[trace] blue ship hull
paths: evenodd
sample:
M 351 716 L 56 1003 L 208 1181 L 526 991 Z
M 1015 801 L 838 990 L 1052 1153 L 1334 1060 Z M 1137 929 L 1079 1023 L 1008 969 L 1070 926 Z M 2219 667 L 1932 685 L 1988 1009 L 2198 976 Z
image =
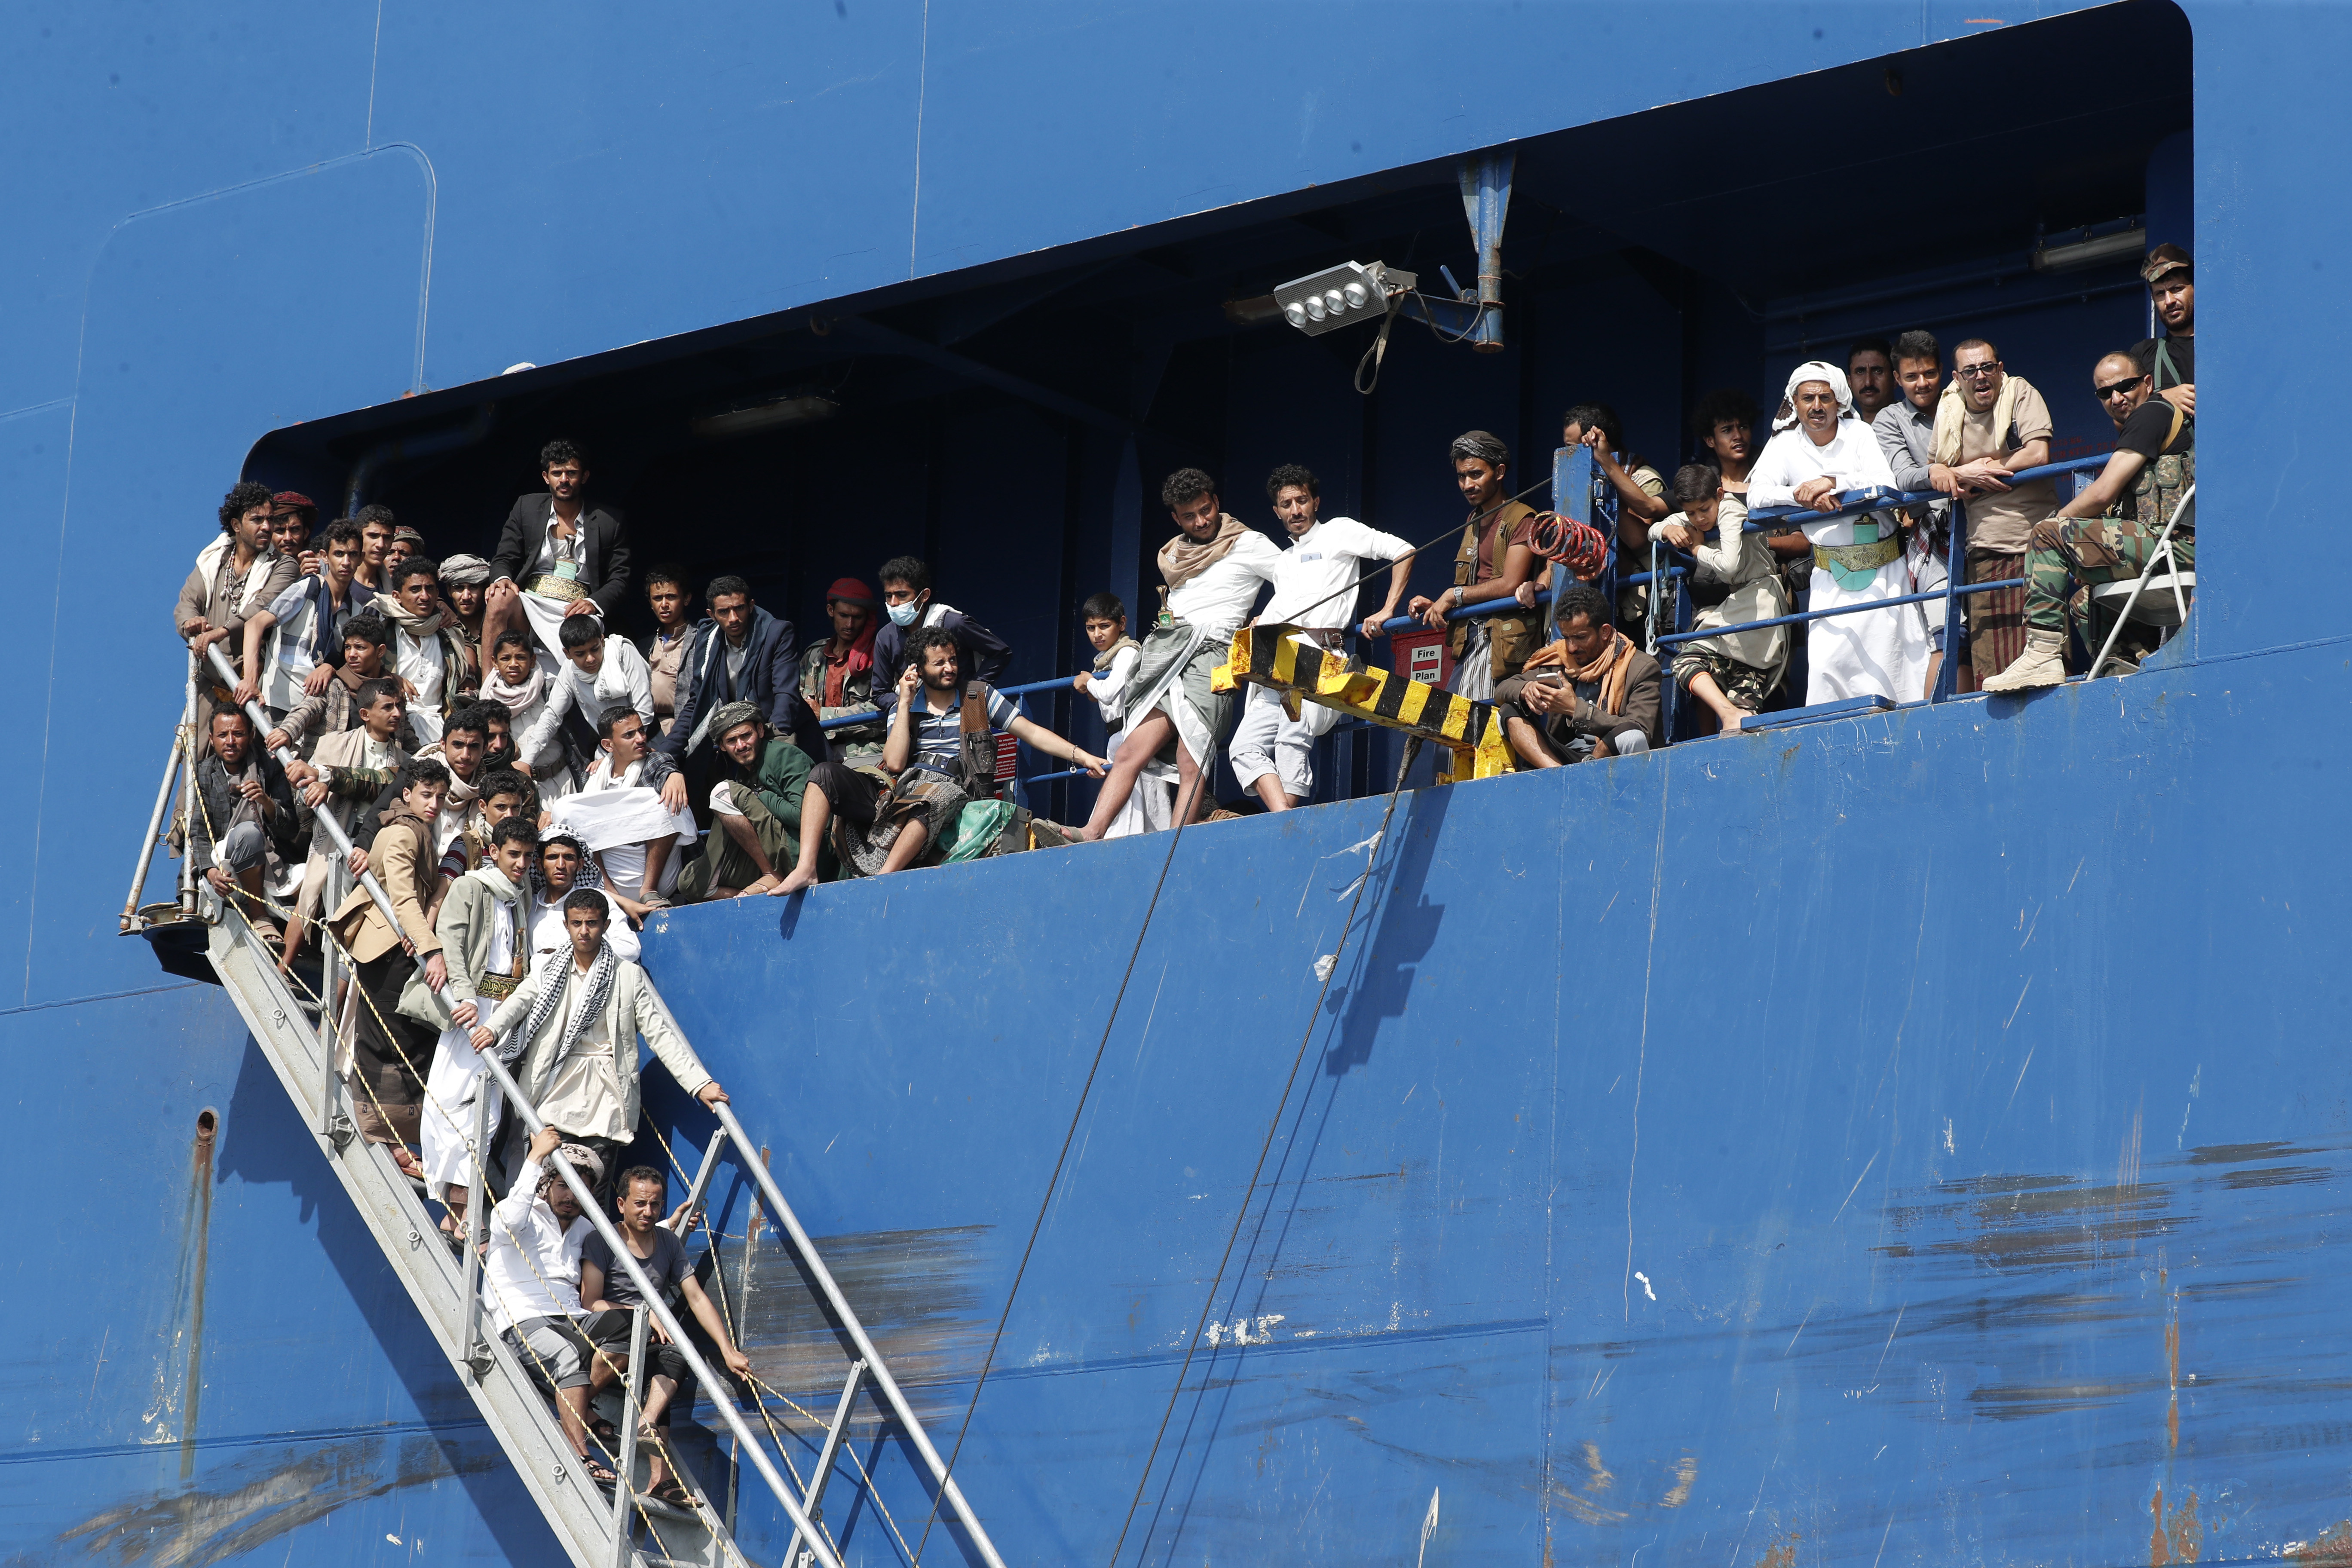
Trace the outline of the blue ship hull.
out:
M 2005 169 L 2049 188 L 2052 229 L 2132 215 L 2197 251 L 2213 374 L 2199 444 L 2215 492 L 2190 627 L 2138 678 L 1695 743 L 1603 765 L 1403 793 L 1376 847 L 1394 750 L 1354 741 L 1323 759 L 1339 805 L 658 918 L 646 960 L 887 1350 L 1009 1561 L 1863 1563 L 2352 1560 L 2337 1233 L 2352 1137 L 2335 1062 L 2347 908 L 2331 842 L 2351 637 L 2328 579 L 2346 213 L 2326 196 L 2352 116 L 2336 80 L 2352 19 L 2336 9 L 2130 4 L 1990 23 L 1926 5 L 875 9 L 581 17 L 231 7 L 197 22 L 32 6 L 0 71 L 14 130 L 0 445 L 20 654 L 0 700 L 18 763 L 0 783 L 0 1008 L 26 1225 L 4 1316 L 14 1428 L 0 1453 L 0 1562 L 554 1564 L 565 1559 L 222 992 L 169 979 L 114 921 L 178 697 L 163 612 L 239 468 L 330 500 L 377 441 L 452 432 L 496 399 L 489 439 L 409 459 L 392 498 L 445 548 L 485 547 L 549 425 L 619 398 L 603 443 L 654 557 L 742 558 L 808 635 L 825 581 L 913 548 L 1020 651 L 1015 680 L 1076 667 L 1076 595 L 1146 585 L 1166 468 L 1211 461 L 1243 503 L 1273 462 L 1318 464 L 1336 510 L 1422 538 L 1460 515 L 1436 452 L 1475 423 L 1541 453 L 1566 401 L 1609 395 L 1663 464 L 1691 398 L 1722 382 L 1770 390 L 1800 358 L 1892 321 L 1996 334 L 2084 451 L 2104 436 L 2080 393 L 2090 357 L 2147 331 L 2131 268 L 2036 279 L 2014 265 L 2044 214 L 2027 195 L 1943 201 L 1937 179 Z M 1453 159 L 1519 142 L 1505 354 L 1397 338 L 1376 400 L 1345 390 L 1359 341 L 1231 335 L 1217 302 L 1381 243 L 1391 265 L 1466 264 Z M 628 447 L 639 415 L 798 375 L 875 321 L 895 322 L 847 384 L 876 411 L 784 445 L 789 484 L 678 442 Z M 718 1267 L 751 1275 L 749 1344 L 769 1381 L 814 1410 L 838 1391 L 823 1323 L 731 1176 L 717 1192 Z M 830 1516 L 857 1563 L 899 1562 L 926 1510 L 908 1457 L 869 1411 L 853 1433 L 877 1489 Z M 688 1172 L 709 1124 L 653 1075 L 652 1120 Z M 743 1546 L 773 1562 L 785 1537 L 744 1493 Z M 1048 286 L 1077 291 L 1068 315 L 996 329 Z M 1860 191 L 1841 169 L 1876 144 L 1903 152 Z M 1084 312 L 1150 296 L 1130 336 Z

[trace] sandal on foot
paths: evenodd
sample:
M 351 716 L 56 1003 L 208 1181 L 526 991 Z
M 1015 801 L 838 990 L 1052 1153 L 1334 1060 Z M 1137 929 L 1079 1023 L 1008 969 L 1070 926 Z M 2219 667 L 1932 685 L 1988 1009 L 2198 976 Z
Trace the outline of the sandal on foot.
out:
M 698 1507 L 698 1502 L 675 1476 L 666 1479 L 662 1485 L 654 1489 L 650 1495 L 658 1500 L 682 1510 L 694 1512 Z

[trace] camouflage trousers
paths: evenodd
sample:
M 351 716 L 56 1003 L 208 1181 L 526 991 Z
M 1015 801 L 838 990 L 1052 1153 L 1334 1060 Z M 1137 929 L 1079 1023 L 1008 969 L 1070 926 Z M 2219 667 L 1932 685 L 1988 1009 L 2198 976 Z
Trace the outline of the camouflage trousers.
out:
M 2153 554 L 2163 526 L 2133 520 L 2105 517 L 2084 520 L 2048 519 L 2035 525 L 2026 562 L 2025 621 L 2030 630 L 2062 634 L 2071 622 L 2077 636 L 2095 652 L 2104 635 L 2094 626 L 2090 592 L 2095 585 L 2137 579 Z M 2182 570 L 2193 568 L 2194 533 L 2175 530 L 2171 550 Z

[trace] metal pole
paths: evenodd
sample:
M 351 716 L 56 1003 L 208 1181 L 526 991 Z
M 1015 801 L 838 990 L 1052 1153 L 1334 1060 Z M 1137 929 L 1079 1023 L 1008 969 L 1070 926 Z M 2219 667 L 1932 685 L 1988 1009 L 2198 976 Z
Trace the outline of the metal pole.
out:
M 702 1356 L 582 1178 L 564 1160 L 551 1161 L 552 1172 L 563 1180 L 583 1206 L 581 1210 L 635 1285 L 642 1300 L 688 1362 L 698 1382 L 796 1528 L 810 1536 L 810 1545 L 823 1568 L 843 1568 L 838 1560 L 811 1529 L 796 1498 L 751 1430 L 722 1380 Z M 483 1056 L 484 1067 L 496 1079 L 528 1134 L 534 1134 L 545 1125 L 495 1053 Z M 740 1128 L 730 1125 L 730 1131 L 740 1140 Z M 991 1568 L 1003 1568 L 991 1552 Z
M 868 1365 L 861 1360 L 854 1362 L 839 1399 L 835 1415 L 812 1475 L 803 1506 L 811 1521 L 822 1521 L 822 1498 L 859 1384 Z M 795 1562 L 799 1553 L 800 1537 L 796 1532 L 782 1561 L 790 1568 Z
M 2166 554 L 2170 538 L 2183 512 L 2193 500 L 2196 486 L 2192 483 L 2177 504 L 2150 556 L 2091 668 L 2091 679 L 2097 678 L 2146 586 L 2159 559 L 2170 559 Z M 2186 608 L 2178 586 L 2178 561 L 2174 564 L 2174 592 L 2178 607 L 2185 623 Z
M 341 963 L 337 943 L 329 936 L 320 938 L 321 974 L 320 1036 L 322 1052 L 319 1115 L 319 1132 L 339 1149 L 347 1141 L 337 1137 L 339 1117 L 337 1061 L 342 1038 L 340 997 L 342 981 L 351 976 Z M 341 904 L 347 870 L 341 856 L 329 858 L 321 896 L 319 921 L 323 931 L 326 915 Z
M 121 930 L 126 932 L 131 930 L 172 795 L 174 780 L 182 764 L 184 751 L 194 726 L 194 689 L 192 674 L 180 723 L 175 729 L 166 763 L 121 917 Z
M 682 1238 L 689 1234 L 700 1218 L 707 1198 L 707 1193 L 728 1134 L 722 1129 L 713 1134 L 704 1159 L 693 1178 L 681 1212 L 677 1234 Z
M 487 1235 L 485 1165 L 488 1158 L 490 1092 L 485 1085 L 478 1089 L 473 1132 L 474 1157 L 469 1183 L 469 1200 L 466 1227 L 464 1287 L 467 1304 L 462 1339 L 463 1355 L 478 1384 L 487 1375 L 489 1361 L 480 1331 L 482 1299 L 480 1289 L 481 1245 Z
M 1500 248 L 1511 189 L 1516 155 L 1507 151 L 1486 153 L 1459 166 L 1458 178 L 1467 219 L 1472 228 L 1479 257 L 1476 284 L 1476 320 L 1467 337 L 1474 351 L 1484 353 L 1498 353 L 1504 348 Z
M 1966 538 L 1967 529 L 1965 503 L 1956 495 L 1950 502 L 1951 528 L 1948 542 L 1948 578 L 1945 596 L 1944 656 L 1935 689 L 1929 700 L 1937 703 L 1958 694 L 1958 659 L 1961 642 L 1961 610 L 1958 589 L 1966 570 Z
M 360 879 L 397 935 L 404 933 L 400 919 L 390 900 L 373 872 L 362 873 Z M 347 858 L 353 847 L 346 831 L 323 808 L 314 816 L 314 826 L 324 830 L 341 855 Z M 206 650 L 215 670 L 233 690 L 239 679 L 215 643 Z M 268 733 L 268 716 L 257 700 L 245 703 L 245 710 L 254 726 L 257 738 Z M 299 755 L 290 746 L 281 748 L 274 754 L 282 764 L 299 761 Z
M 194 831 L 195 781 L 199 746 L 195 734 L 194 718 L 199 710 L 197 700 L 197 665 L 192 650 L 185 710 L 188 714 L 185 760 L 182 773 L 181 818 L 183 839 L 177 900 L 182 918 L 193 916 L 195 907 L 193 835 Z M 219 657 L 216 646 L 208 649 L 217 660 Z
M 628 1513 L 634 1489 L 634 1468 L 636 1456 L 642 1370 L 647 1348 L 649 1314 L 641 1308 L 634 1312 L 628 1364 L 625 1376 L 624 1417 L 619 1434 L 620 1447 L 615 1473 L 613 1529 L 614 1546 L 614 1568 L 629 1568 L 634 1548 Z
M 752 1164 L 751 1170 L 774 1215 L 793 1239 L 800 1258 L 849 1334 L 858 1353 L 868 1363 L 869 1372 L 939 1484 L 943 1494 L 990 1568 L 1004 1568 L 1002 1558 L 960 1490 L 914 1412 L 771 1174 L 763 1165 Z M 740 1148 L 752 1146 L 730 1105 L 722 1100 L 710 1108 Z

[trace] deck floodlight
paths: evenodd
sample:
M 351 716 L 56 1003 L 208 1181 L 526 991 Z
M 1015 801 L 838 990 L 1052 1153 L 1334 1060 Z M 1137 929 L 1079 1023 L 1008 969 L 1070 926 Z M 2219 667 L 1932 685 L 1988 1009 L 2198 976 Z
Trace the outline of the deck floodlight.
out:
M 1351 261 L 1279 285 L 1273 293 L 1286 321 L 1310 335 L 1386 315 L 1391 295 L 1412 289 L 1417 280 L 1413 274 L 1387 268 L 1379 261 L 1364 265 Z
M 2040 244 L 2032 254 L 2031 262 L 2033 270 L 2046 272 L 2067 270 L 2128 257 L 2137 258 L 2147 247 L 2147 232 L 2144 226 L 2134 226 L 2116 232 L 2058 245 Z
M 707 439 L 720 439 L 824 419 L 837 412 L 838 404 L 823 396 L 799 395 L 772 398 L 740 405 L 723 411 L 691 420 L 693 434 Z

